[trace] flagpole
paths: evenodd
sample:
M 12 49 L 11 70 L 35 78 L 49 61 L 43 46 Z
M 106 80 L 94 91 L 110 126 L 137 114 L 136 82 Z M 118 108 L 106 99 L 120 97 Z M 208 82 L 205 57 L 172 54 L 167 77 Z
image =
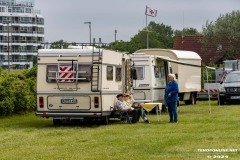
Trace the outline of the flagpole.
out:
M 147 50 L 149 47 L 149 41 L 148 28 L 147 16 L 148 16 L 146 13 L 146 37 L 147 35 L 146 39 L 147 43 L 146 41 L 147 45 Z M 147 10 L 147 5 L 146 7 L 146 12 Z

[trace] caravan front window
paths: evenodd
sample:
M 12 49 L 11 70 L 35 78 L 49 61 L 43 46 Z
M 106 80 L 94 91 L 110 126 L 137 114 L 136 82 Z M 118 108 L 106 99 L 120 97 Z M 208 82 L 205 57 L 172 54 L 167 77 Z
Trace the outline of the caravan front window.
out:
M 137 76 L 137 80 L 143 80 L 144 78 L 144 67 L 143 66 L 139 67 L 141 66 L 135 66 L 135 68 Z

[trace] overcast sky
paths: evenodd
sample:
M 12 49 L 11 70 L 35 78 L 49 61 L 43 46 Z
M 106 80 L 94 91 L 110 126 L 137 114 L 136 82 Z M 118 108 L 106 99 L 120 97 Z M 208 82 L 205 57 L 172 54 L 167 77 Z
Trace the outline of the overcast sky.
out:
M 35 0 L 35 8 L 40 10 L 45 19 L 45 41 L 51 42 L 63 39 L 64 41 L 71 42 L 89 42 L 89 25 L 83 23 L 87 21 L 91 21 L 92 34 L 92 38 L 95 37 L 97 41 L 100 37 L 104 43 L 114 42 L 114 31 L 117 30 L 117 40 L 129 41 L 140 30 L 146 26 L 146 20 L 145 11 L 146 5 L 153 9 L 157 9 L 157 17 L 148 17 L 148 22 L 153 21 L 171 26 L 174 30 L 183 28 L 183 26 L 188 28 L 192 27 L 200 31 L 202 30 L 202 26 L 205 25 L 207 20 L 214 21 L 222 14 L 229 13 L 234 10 L 240 10 L 240 0 Z

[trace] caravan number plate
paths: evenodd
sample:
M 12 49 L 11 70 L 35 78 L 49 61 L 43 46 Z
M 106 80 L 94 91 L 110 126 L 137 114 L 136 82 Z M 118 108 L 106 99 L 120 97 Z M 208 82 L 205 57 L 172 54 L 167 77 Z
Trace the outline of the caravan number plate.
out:
M 77 99 L 75 99 L 71 98 L 73 99 L 61 99 L 61 104 L 77 104 Z
M 231 99 L 240 99 L 240 96 L 231 96 Z

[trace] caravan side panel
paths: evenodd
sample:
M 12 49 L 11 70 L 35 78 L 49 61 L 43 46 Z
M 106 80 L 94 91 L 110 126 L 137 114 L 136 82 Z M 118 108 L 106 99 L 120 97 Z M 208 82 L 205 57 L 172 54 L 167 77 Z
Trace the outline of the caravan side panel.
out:
M 177 79 L 179 86 L 179 91 L 182 92 L 196 92 L 201 90 L 201 68 L 199 67 L 195 67 L 183 65 L 178 65 L 178 71 L 176 72 L 178 76 L 178 79 Z M 195 60 L 180 60 L 187 63 L 189 63 L 198 65 L 202 65 L 201 64 L 199 61 Z

